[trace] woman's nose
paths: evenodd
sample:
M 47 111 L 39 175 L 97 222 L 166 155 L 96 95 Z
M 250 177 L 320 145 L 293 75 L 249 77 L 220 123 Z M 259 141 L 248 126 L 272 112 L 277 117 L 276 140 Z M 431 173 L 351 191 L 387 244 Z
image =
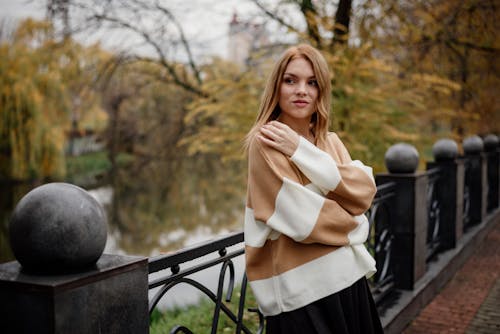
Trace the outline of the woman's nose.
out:
M 306 94 L 307 94 L 306 85 L 305 83 L 299 83 L 296 87 L 296 94 L 302 96 Z

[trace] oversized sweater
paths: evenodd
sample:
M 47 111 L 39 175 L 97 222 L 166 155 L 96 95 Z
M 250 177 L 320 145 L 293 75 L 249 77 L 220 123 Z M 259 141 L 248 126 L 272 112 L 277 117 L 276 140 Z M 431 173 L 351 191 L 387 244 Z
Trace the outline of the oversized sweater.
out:
M 369 224 L 364 213 L 369 209 L 376 190 L 371 168 L 352 160 L 346 148 L 335 133 L 329 133 L 325 147 L 319 148 L 302 137 L 294 154 L 289 157 L 254 138 L 249 147 L 248 191 L 244 225 L 246 269 L 248 279 L 262 313 L 267 316 L 297 309 L 348 287 L 364 276 L 368 277 L 376 271 L 375 262 L 363 244 L 368 236 Z

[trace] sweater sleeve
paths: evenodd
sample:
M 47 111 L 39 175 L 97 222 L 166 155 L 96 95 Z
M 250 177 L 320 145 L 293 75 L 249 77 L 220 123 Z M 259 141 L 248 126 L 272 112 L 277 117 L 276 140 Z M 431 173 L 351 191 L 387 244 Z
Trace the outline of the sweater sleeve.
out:
M 300 183 L 299 174 L 289 159 L 281 153 L 263 144 L 257 140 L 253 140 L 249 148 L 249 161 L 247 211 L 245 215 L 245 236 L 247 244 L 261 246 L 266 238 L 276 238 L 278 234 L 283 234 L 298 242 L 307 243 L 318 243 L 336 246 L 364 243 L 368 234 L 368 224 L 364 215 L 354 217 L 335 201 L 319 194 Z
M 376 188 L 371 167 L 366 166 L 359 160 L 352 161 L 348 151 L 337 136 L 333 134 L 334 140 L 333 144 L 342 161 L 336 162 L 331 155 L 315 146 L 301 136 L 298 147 L 291 158 L 294 163 L 311 182 L 320 189 L 325 196 L 336 201 L 345 209 L 350 213 L 354 215 L 360 215 L 368 210 L 376 192 Z

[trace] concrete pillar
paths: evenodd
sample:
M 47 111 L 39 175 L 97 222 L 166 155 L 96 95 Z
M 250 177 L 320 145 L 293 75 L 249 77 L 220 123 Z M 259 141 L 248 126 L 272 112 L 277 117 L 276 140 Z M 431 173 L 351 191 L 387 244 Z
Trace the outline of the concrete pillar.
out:
M 463 205 L 464 183 L 464 167 L 463 160 L 458 159 L 458 147 L 455 141 L 448 139 L 443 139 L 436 142 L 433 149 L 434 162 L 427 163 L 427 169 L 439 167 L 441 171 L 435 189 L 440 208 L 440 229 L 441 249 L 444 250 L 454 248 L 461 237 L 463 233 Z
M 471 136 L 463 140 L 463 148 L 465 156 L 465 183 L 464 185 L 465 191 L 468 191 L 468 214 L 464 228 L 465 229 L 470 226 L 481 223 L 484 219 L 486 215 L 488 186 L 487 181 L 487 171 L 486 156 L 483 151 L 484 149 L 484 145 L 482 139 L 477 136 Z
M 44 334 L 62 334 L 73 333 L 77 334 L 106 333 L 148 333 L 149 329 L 148 300 L 147 259 L 143 258 L 103 254 L 92 269 L 76 273 L 42 275 L 25 273 L 20 263 L 16 261 L 0 264 L 0 326 L 2 333 L 11 334 L 35 333 Z
M 487 180 L 488 186 L 487 209 L 488 213 L 493 211 L 499 207 L 500 173 L 500 144 L 499 139 L 496 135 L 490 134 L 484 138 L 484 147 L 486 152 L 487 162 Z
M 17 261 L 0 264 L 0 326 L 2 333 L 77 333 L 149 333 L 148 301 L 148 263 L 146 258 L 103 254 L 107 231 L 105 214 L 99 203 L 83 189 L 67 183 L 50 183 L 32 190 L 19 201 L 12 215 L 9 227 L 10 243 Z
M 427 183 L 427 175 L 423 173 L 416 173 L 419 157 L 417 150 L 411 145 L 400 143 L 389 148 L 384 157 L 389 174 L 377 174 L 376 179 L 378 185 L 390 182 L 395 182 L 395 195 L 390 200 L 390 223 L 394 238 L 392 246 L 393 266 L 396 287 L 403 289 L 413 289 L 416 282 L 425 274 L 426 266 L 427 207 L 426 203 Z

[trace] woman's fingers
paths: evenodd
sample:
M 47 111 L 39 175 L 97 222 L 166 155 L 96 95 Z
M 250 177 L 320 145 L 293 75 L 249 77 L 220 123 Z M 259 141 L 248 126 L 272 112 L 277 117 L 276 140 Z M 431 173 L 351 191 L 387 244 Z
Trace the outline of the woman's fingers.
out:
M 299 137 L 297 133 L 290 128 L 285 124 L 276 121 L 272 121 L 262 126 L 260 130 L 261 134 L 260 138 L 264 143 L 285 154 L 291 156 L 295 151 L 298 145 Z
M 276 137 L 283 137 L 285 133 L 284 132 L 284 131 L 275 125 L 273 124 L 267 123 L 269 124 L 266 124 L 261 128 L 271 133 Z
M 263 127 L 260 130 L 261 134 L 262 134 L 269 139 L 275 141 L 279 140 L 279 136 L 276 132 L 269 128 Z
M 265 125 L 271 125 L 275 127 L 280 129 L 284 129 L 289 128 L 287 124 L 277 121 L 274 120 L 269 122 Z

